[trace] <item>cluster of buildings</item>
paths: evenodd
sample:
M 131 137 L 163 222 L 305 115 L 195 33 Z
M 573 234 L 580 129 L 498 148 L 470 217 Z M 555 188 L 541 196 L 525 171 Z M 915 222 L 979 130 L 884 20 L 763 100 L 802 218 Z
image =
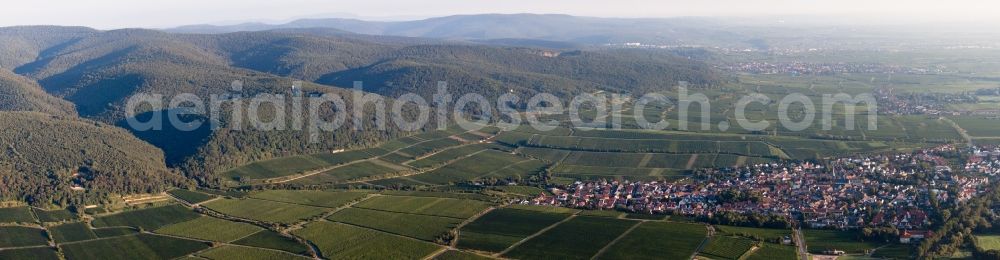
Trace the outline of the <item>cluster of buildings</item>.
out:
M 873 94 L 878 104 L 878 109 L 880 114 L 900 115 L 996 115 L 1000 114 L 1000 108 L 992 109 L 973 106 L 973 109 L 962 109 L 952 106 L 958 104 L 975 104 L 980 103 L 978 92 L 955 93 L 920 93 L 908 92 L 900 94 L 894 92 L 894 88 L 890 87 L 879 87 L 874 90 Z
M 758 164 L 735 168 L 701 169 L 691 178 L 674 182 L 589 181 L 551 188 L 550 192 L 520 203 L 581 208 L 631 211 L 653 213 L 667 213 L 706 217 L 722 212 L 755 213 L 766 215 L 779 215 L 813 228 L 828 228 L 893 227 L 916 234 L 930 226 L 935 207 L 944 207 L 970 198 L 981 192 L 1000 169 L 1000 149 L 995 147 L 968 149 L 947 145 L 910 153 L 858 156 L 834 159 L 820 164 L 808 162 L 789 162 Z M 961 169 L 953 170 L 951 156 L 960 153 L 972 153 L 973 157 Z
M 972 153 L 966 161 L 962 170 L 968 173 L 975 173 L 993 176 L 1000 174 L 1000 161 L 996 160 L 996 158 L 1000 157 L 1000 147 L 977 147 L 972 149 Z

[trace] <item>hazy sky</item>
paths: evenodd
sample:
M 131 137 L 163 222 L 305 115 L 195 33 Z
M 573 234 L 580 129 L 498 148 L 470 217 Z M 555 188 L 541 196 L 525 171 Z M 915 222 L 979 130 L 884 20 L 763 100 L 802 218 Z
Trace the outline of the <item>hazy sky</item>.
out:
M 1000 23 L 1000 19 L 991 18 L 1000 14 L 1000 3 L 994 0 L 798 0 L 651 0 L 647 1 L 625 0 L 367 0 L 333 1 L 303 0 L 47 0 L 16 0 L 3 2 L 0 12 L 0 26 L 23 25 L 81 25 L 104 29 L 131 27 L 169 27 L 188 24 L 209 23 L 220 24 L 249 21 L 281 22 L 296 18 L 345 16 L 349 14 L 367 18 L 396 19 L 408 19 L 457 14 L 502 13 L 558 13 L 589 16 L 612 17 L 737 16 L 816 15 L 858 15 L 877 20 L 910 20 Z

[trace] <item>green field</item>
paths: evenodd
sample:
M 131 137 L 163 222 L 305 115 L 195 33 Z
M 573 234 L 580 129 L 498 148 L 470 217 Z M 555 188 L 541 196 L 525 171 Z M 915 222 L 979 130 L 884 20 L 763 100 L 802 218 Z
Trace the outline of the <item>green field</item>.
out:
M 754 245 L 754 241 L 744 238 L 739 237 L 715 236 L 710 241 L 702 250 L 699 254 L 706 255 L 715 259 L 729 259 L 734 260 L 738 259 Z
M 620 211 L 612 210 L 583 210 L 576 214 L 582 216 L 587 216 L 606 217 L 615 218 L 624 217 L 625 213 Z
M 202 240 L 228 242 L 243 238 L 263 230 L 262 228 L 250 224 L 234 222 L 211 217 L 207 217 L 203 216 L 196 219 L 167 226 L 156 230 L 157 233 L 185 237 Z
M 564 163 L 585 166 L 633 168 L 637 167 L 686 169 L 686 155 L 697 154 L 710 157 L 700 158 L 695 167 L 727 167 L 736 165 L 742 155 L 749 161 L 768 161 L 781 158 L 808 159 L 866 152 L 884 151 L 899 145 L 912 145 L 927 141 L 952 141 L 961 139 L 958 133 L 947 124 L 936 119 L 908 116 L 904 117 L 881 117 L 878 131 L 864 131 L 859 130 L 828 133 L 823 131 L 788 132 L 778 136 L 766 136 L 730 133 L 621 130 L 576 131 L 572 137 L 551 132 L 536 133 L 506 132 L 497 137 L 499 142 L 522 146 L 519 151 L 530 156 L 553 162 L 565 159 Z M 842 141 L 811 139 L 814 135 L 827 134 L 867 140 L 863 141 Z M 860 115 L 854 119 L 860 123 L 867 119 Z M 652 154 L 653 158 L 643 159 L 646 153 Z M 909 141 L 914 143 L 892 143 L 900 140 Z M 863 124 L 856 127 L 861 130 Z
M 328 165 L 323 161 L 308 155 L 302 155 L 300 156 L 283 157 L 253 163 L 233 169 L 225 174 L 234 179 L 263 179 L 280 177 L 312 170 L 319 169 Z
M 402 149 L 397 152 L 399 153 L 409 155 L 409 159 L 413 159 L 419 157 L 438 151 L 462 144 L 462 143 L 456 140 L 449 138 L 444 138 L 425 142 Z
M 447 232 L 455 227 L 463 221 L 463 219 L 389 212 L 356 208 L 348 208 L 331 215 L 328 220 L 364 227 L 419 239 L 429 241 L 433 241 L 441 235 Z
M 631 227 L 639 222 L 606 218 L 581 216 L 562 223 L 550 230 L 521 244 L 503 256 L 519 259 L 589 259 L 602 248 L 622 234 Z
M 204 205 L 206 207 L 212 210 L 228 215 L 244 218 L 268 222 L 287 224 L 291 224 L 315 217 L 331 209 L 327 208 L 310 206 L 256 199 L 225 199 L 213 201 Z
M 65 209 L 52 210 L 48 210 L 34 209 L 33 207 L 33 211 L 38 220 L 42 222 L 59 222 L 78 219 L 77 215 L 70 211 Z
M 707 230 L 704 225 L 670 222 L 645 222 L 624 237 L 605 251 L 601 258 L 612 259 L 660 259 L 675 260 L 690 259 L 707 235 Z
M 568 150 L 552 149 L 547 148 L 525 147 L 521 147 L 517 149 L 518 153 L 548 162 L 553 163 L 559 162 L 569 155 L 572 151 Z
M 195 241 L 148 234 L 141 234 L 137 235 L 124 236 L 107 239 L 95 240 L 69 244 L 62 244 L 60 247 L 67 259 L 170 259 L 179 257 L 208 248 L 209 244 Z
M 154 230 L 167 225 L 183 222 L 197 218 L 199 215 L 184 206 L 178 205 L 168 205 L 166 206 L 134 210 L 125 212 L 96 218 L 92 223 L 93 226 L 98 228 L 105 227 L 123 227 L 125 226 L 142 228 L 146 230 Z
M 324 191 L 302 190 L 268 190 L 251 195 L 250 198 L 298 204 L 321 207 L 328 207 L 333 208 L 345 205 L 351 202 L 365 197 L 368 193 L 360 192 L 334 192 Z
M 98 238 L 97 234 L 89 228 L 88 228 L 86 224 L 81 222 L 77 222 L 73 223 L 69 223 L 47 228 L 49 232 L 55 242 L 62 243 L 86 240 L 94 239 Z
M 492 205 L 491 203 L 474 200 L 467 200 L 444 198 L 414 197 L 397 196 L 379 196 L 360 202 L 354 206 L 360 208 L 406 213 L 466 219 L 484 210 Z
M 276 178 L 342 164 L 359 160 L 371 158 L 385 153 L 385 150 L 377 149 L 362 149 L 333 153 L 325 153 L 284 157 L 251 163 L 240 167 L 235 168 L 225 173 L 225 176 L 235 179 L 242 179 L 247 180 Z
M 484 251 L 500 252 L 517 242 L 529 236 L 570 216 L 570 214 L 533 211 L 507 208 L 501 208 L 489 212 L 463 227 L 459 232 L 458 247 Z
M 620 180 L 635 180 L 650 181 L 676 179 L 684 176 L 687 171 L 674 169 L 657 168 L 611 167 L 594 166 L 564 165 L 560 165 L 551 169 L 552 173 L 558 176 L 582 180 L 599 180 L 603 179 Z
M 193 204 L 199 203 L 215 198 L 216 196 L 195 191 L 184 189 L 176 189 L 168 191 L 169 194 L 177 198 Z
M 541 170 L 544 165 L 539 161 L 527 158 L 509 153 L 491 149 L 489 150 L 483 150 L 470 156 L 455 161 L 447 165 L 432 171 L 409 177 L 421 183 L 436 184 L 445 184 L 462 182 L 491 177 L 501 179 L 509 177 L 519 176 L 524 178 Z
M 119 236 L 129 235 L 138 233 L 138 231 L 134 229 L 127 227 L 117 227 L 113 228 L 105 228 L 91 229 L 98 238 L 105 238 Z
M 969 135 L 976 137 L 1000 137 L 1000 118 L 993 117 L 989 118 L 980 116 L 964 116 L 962 117 L 948 117 L 953 121 L 966 130 Z
M 231 243 L 233 244 L 242 245 L 265 248 L 280 250 L 296 254 L 306 254 L 309 252 L 306 246 L 294 239 L 269 230 L 264 230 Z
M 240 190 L 221 190 L 199 187 L 196 191 L 200 192 L 220 196 L 234 198 L 243 198 L 247 196 L 248 192 Z
M 324 257 L 342 259 L 419 259 L 432 253 L 441 247 L 431 243 L 389 234 L 373 230 L 342 224 L 327 222 L 315 222 L 307 225 L 302 229 L 293 231 L 294 234 L 310 241 L 318 247 Z
M 559 213 L 576 214 L 582 210 L 576 209 L 563 207 L 540 205 L 526 205 L 516 204 L 508 206 L 508 208 L 515 209 L 543 212 L 554 213 Z
M 669 217 L 668 215 L 656 214 L 633 213 L 626 213 L 624 217 L 625 218 L 629 219 L 644 220 L 663 220 Z
M 427 168 L 440 165 L 459 158 L 496 146 L 492 144 L 472 144 L 463 146 L 456 147 L 439 152 L 433 155 L 422 158 L 408 163 L 407 165 L 418 168 Z
M 11 260 L 60 260 L 59 256 L 57 255 L 57 251 L 52 248 L 44 247 L 40 247 L 38 248 L 12 249 L 0 250 L 0 259 Z
M 478 193 L 469 193 L 461 191 L 452 192 L 426 191 L 411 191 L 389 190 L 383 190 L 380 194 L 399 196 L 420 197 L 443 198 L 461 199 L 468 200 L 493 201 L 494 197 Z
M 0 226 L 0 248 L 11 247 L 19 247 L 30 246 L 47 245 L 48 240 L 43 229 L 18 226 Z
M 14 223 L 21 222 L 25 223 L 36 222 L 32 216 L 29 207 L 25 206 L 20 207 L 0 208 L 0 223 Z
M 813 253 L 820 253 L 826 250 L 841 250 L 850 253 L 862 253 L 868 249 L 872 249 L 878 246 L 874 243 L 861 241 L 859 231 L 816 230 L 814 229 L 804 229 L 803 232 L 809 251 Z
M 796 248 L 792 246 L 779 245 L 775 244 L 768 243 L 764 243 L 764 245 L 749 256 L 745 259 L 752 260 L 766 260 L 789 259 L 794 259 L 797 257 Z
M 394 173 L 406 168 L 403 166 L 394 164 L 389 162 L 376 159 L 365 161 L 360 161 L 345 165 L 314 175 L 308 177 L 295 180 L 289 183 L 300 184 L 338 183 L 364 178 Z
M 197 254 L 198 256 L 209 259 L 216 260 L 238 259 L 245 260 L 269 260 L 292 259 L 299 259 L 304 260 L 309 258 L 280 251 L 249 247 L 226 245 L 213 248 Z

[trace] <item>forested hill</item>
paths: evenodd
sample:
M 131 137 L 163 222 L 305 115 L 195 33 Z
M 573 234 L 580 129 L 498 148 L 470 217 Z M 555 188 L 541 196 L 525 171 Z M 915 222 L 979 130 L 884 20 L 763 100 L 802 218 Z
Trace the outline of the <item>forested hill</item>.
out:
M 43 91 L 41 87 L 34 81 L 11 72 L 0 69 L 0 111 L 33 111 L 62 116 L 77 115 L 73 104 L 67 101 L 54 97 Z
M 157 148 L 134 137 L 124 130 L 116 127 L 70 116 L 56 116 L 35 112 L 20 112 L 2 111 L 0 117 L 0 143 L 3 154 L 0 158 L 0 200 L 23 200 L 39 205 L 97 203 L 111 193 L 122 194 L 157 192 L 185 182 L 181 175 L 168 169 L 163 160 L 163 153 Z M 70 191 L 73 185 L 84 187 L 87 191 Z
M 39 112 L 60 117 L 32 115 L 34 122 L 54 121 L 58 126 L 78 121 L 98 128 L 86 136 L 66 136 L 74 139 L 101 140 L 127 133 L 110 125 L 124 126 L 126 98 L 139 93 L 155 93 L 169 97 L 182 93 L 193 93 L 202 97 L 229 92 L 232 81 L 244 81 L 243 96 L 252 96 L 261 93 L 288 94 L 293 81 L 304 79 L 307 92 L 334 92 L 348 98 L 348 91 L 334 86 L 350 86 L 353 81 L 365 81 L 365 90 L 392 97 L 409 91 L 427 95 L 434 90 L 437 81 L 447 81 L 452 94 L 476 92 L 490 96 L 511 91 L 522 94 L 548 92 L 564 95 L 601 90 L 632 92 L 670 88 L 680 79 L 695 84 L 713 84 L 721 79 L 708 65 L 663 53 L 637 53 L 630 51 L 575 51 L 493 46 L 431 39 L 357 34 L 338 30 L 314 28 L 216 34 L 183 34 L 141 29 L 102 31 L 78 27 L 0 27 L 0 65 L 3 69 L 0 96 L 11 101 L 2 103 L 6 110 Z M 147 166 L 165 164 L 206 185 L 219 184 L 218 173 L 249 162 L 281 156 L 367 146 L 406 134 L 393 127 L 382 130 L 373 129 L 371 117 L 364 119 L 363 131 L 353 131 L 350 122 L 339 130 L 326 134 L 316 143 L 310 143 L 304 131 L 258 131 L 249 127 L 237 131 L 224 117 L 221 128 L 213 131 L 204 127 L 190 133 L 171 129 L 130 133 L 163 151 L 134 151 L 128 152 L 160 159 L 121 157 L 104 161 L 83 156 L 62 158 L 66 165 L 53 165 L 54 169 L 71 170 L 95 160 L 102 165 L 123 165 L 136 160 L 145 170 L 127 168 L 109 171 L 122 174 L 118 186 L 106 189 L 134 191 L 151 188 L 127 181 L 146 172 L 163 172 L 165 168 Z M 66 139 L 39 139 L 45 147 L 80 153 L 80 147 L 62 144 Z M 147 145 L 104 142 L 101 147 L 120 150 L 153 148 Z M 53 170 L 45 168 L 29 168 L 29 176 L 46 176 Z M 29 132 L 35 125 L 15 125 L 11 133 Z M 127 143 L 136 139 L 115 138 Z M 26 167 L 19 163 L 10 167 Z
M 247 32 L 206 35 L 174 34 L 148 30 L 130 29 L 100 32 L 72 31 L 65 37 L 51 37 L 67 40 L 20 48 L 26 50 L 37 50 L 34 60 L 19 58 L 11 65 L 17 73 L 37 80 L 47 91 L 75 103 L 82 116 L 106 118 L 121 118 L 115 111 L 124 97 L 139 91 L 157 91 L 163 93 L 212 91 L 229 85 L 208 81 L 258 73 L 338 86 L 349 86 L 352 81 L 361 80 L 374 92 L 391 96 L 406 92 L 424 93 L 434 88 L 436 81 L 447 81 L 452 91 L 491 93 L 513 90 L 524 93 L 543 91 L 558 93 L 576 93 L 584 91 L 611 90 L 618 92 L 636 92 L 668 88 L 683 80 L 695 85 L 719 83 L 719 77 L 708 65 L 663 53 L 654 52 L 634 53 L 627 51 L 551 51 L 539 49 L 462 44 L 411 38 L 366 36 L 335 31 L 297 29 L 286 31 Z M 0 42 L 34 42 L 27 39 L 36 35 L 65 33 L 48 27 L 29 27 L 16 30 L 0 28 Z M 205 74 L 223 74 L 231 77 L 210 77 Z

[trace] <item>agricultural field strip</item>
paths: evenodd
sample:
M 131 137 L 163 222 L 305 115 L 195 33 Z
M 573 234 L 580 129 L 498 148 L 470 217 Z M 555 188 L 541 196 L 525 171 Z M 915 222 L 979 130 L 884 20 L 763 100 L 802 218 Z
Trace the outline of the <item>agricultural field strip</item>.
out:
M 599 258 L 599 256 L 603 255 L 610 247 L 617 243 L 627 235 L 637 228 L 647 220 L 642 220 L 638 221 L 631 227 L 603 247 L 590 258 L 591 260 L 595 260 Z
M 225 198 L 221 196 L 217 196 L 217 197 L 212 199 L 197 203 L 190 205 L 193 206 L 199 206 L 203 204 L 212 202 L 218 200 L 223 199 Z
M 367 227 L 348 223 L 331 221 L 324 218 L 316 221 L 319 222 L 327 222 L 345 225 L 363 229 L 372 231 L 405 239 L 409 240 L 418 241 L 422 243 L 429 243 L 442 248 L 448 249 L 448 247 L 422 240 L 398 234 L 377 229 Z M 428 254 L 433 255 L 434 253 Z
M 409 164 L 415 161 L 430 157 L 437 154 L 450 150 L 462 148 L 468 146 L 479 144 L 478 142 L 471 142 L 463 144 L 457 146 L 447 147 L 449 148 L 439 150 L 434 152 L 419 156 L 420 157 L 414 157 L 414 159 L 408 160 L 404 162 L 400 163 L 400 164 L 404 165 L 409 166 Z M 461 158 L 456 158 L 459 159 Z
M 246 238 L 257 234 L 269 230 L 265 228 L 265 229 L 260 230 L 256 232 L 251 233 L 242 237 L 235 239 L 229 242 L 234 242 L 242 240 Z
M 546 137 L 567 138 L 572 138 L 577 139 L 577 145 L 586 139 L 593 140 L 604 140 L 653 141 L 688 142 L 693 142 L 704 141 L 711 142 L 716 144 L 716 153 L 738 155 L 754 157 L 760 157 L 765 155 L 741 153 L 720 152 L 720 145 L 726 143 L 740 143 L 755 142 L 767 145 L 772 147 L 784 154 L 792 154 L 787 151 L 788 147 L 778 144 L 773 140 L 765 138 L 760 140 L 719 140 L 711 138 L 713 136 L 723 136 L 730 137 L 749 136 L 745 134 L 732 134 L 720 133 L 706 134 L 704 138 L 698 138 L 675 140 L 667 138 L 654 139 L 652 138 L 622 138 L 606 137 L 563 135 L 552 135 L 540 134 L 532 132 L 524 132 L 512 131 L 529 135 L 531 137 L 526 139 L 529 144 L 522 145 L 522 146 L 547 148 L 554 149 L 563 149 L 585 151 L 592 151 L 585 148 L 577 149 L 562 147 L 537 146 L 530 144 L 532 140 L 542 140 Z M 802 137 L 796 137 L 795 140 L 808 141 L 825 142 L 830 140 L 815 139 Z M 689 134 L 691 133 L 679 132 L 676 134 Z M 670 152 L 660 151 L 659 153 L 676 153 Z M 673 131 L 667 131 L 663 134 L 669 134 Z M 598 152 L 609 152 L 607 151 L 595 151 Z
M 351 207 L 353 208 L 367 210 L 377 211 L 389 213 L 400 214 L 415 215 L 433 217 L 445 218 L 452 219 L 461 220 L 465 220 L 465 218 L 454 217 L 448 216 L 433 215 L 421 213 L 401 212 L 397 211 L 393 211 L 381 209 L 370 208 L 360 207 Z
M 700 252 L 704 250 L 705 246 L 707 246 L 707 245 L 715 235 L 716 231 L 714 227 L 710 225 L 706 225 L 708 232 L 706 236 L 699 245 L 691 256 L 690 259 L 696 259 Z
M 381 194 L 377 194 L 373 193 L 366 196 L 362 198 L 344 205 L 340 206 L 320 215 L 315 221 L 308 221 L 308 220 L 293 224 L 286 230 L 289 235 L 292 231 L 303 228 L 301 227 L 312 222 L 321 221 L 325 220 L 334 214 L 344 209 L 353 207 L 356 203 L 357 204 L 374 197 L 381 196 Z M 316 250 L 310 246 L 309 246 L 310 250 Z M 297 237 L 297 238 L 305 240 L 305 238 Z
M 286 254 L 300 255 L 293 253 L 284 251 L 276 249 L 267 248 L 252 246 L 236 244 L 228 243 L 213 242 L 217 245 L 224 246 L 230 246 L 248 248 L 259 249 L 276 252 Z M 204 258 L 196 255 L 200 253 L 217 248 L 219 247 L 217 246 L 213 247 L 210 247 L 203 250 L 191 253 L 188 257 L 195 257 L 204 259 Z
M 563 223 L 573 219 L 578 215 L 573 214 L 562 220 L 542 229 L 531 235 L 515 243 L 504 250 L 498 253 L 494 254 L 494 257 L 500 257 L 500 256 L 508 253 L 515 248 L 529 240 L 534 238 L 550 230 Z
M 282 201 L 265 198 L 255 197 L 250 197 L 253 199 L 274 202 L 289 204 L 293 204 L 303 206 L 313 207 L 326 208 L 334 209 L 334 211 L 339 211 L 340 209 L 347 208 L 343 206 L 332 207 L 326 206 L 312 205 L 295 202 L 286 201 Z M 363 197 L 357 202 L 359 202 L 365 200 L 369 197 L 371 197 L 370 194 L 369 196 Z M 352 206 L 353 204 L 353 200 L 351 204 Z
M 207 207 L 198 207 L 203 210 L 203 214 L 212 217 L 216 217 L 218 218 L 236 222 L 248 223 L 261 226 L 257 224 L 263 221 L 251 219 L 230 215 L 215 210 Z
M 495 207 L 490 207 L 485 210 L 467 219 L 456 226 L 453 230 L 455 230 L 457 235 L 452 240 L 449 245 L 449 248 L 456 248 L 458 241 L 461 237 L 461 229 L 468 224 L 491 212 L 497 208 Z
M 297 240 L 306 244 L 306 246 L 314 257 L 318 255 L 319 249 L 314 246 L 311 242 L 302 242 L 304 241 L 308 241 L 308 239 L 294 235 L 292 232 L 299 229 L 302 229 L 304 225 L 314 222 L 322 221 L 326 221 L 326 219 L 340 211 L 346 208 L 350 208 L 357 204 L 374 197 L 383 196 L 380 194 L 376 194 L 372 193 L 362 198 L 336 208 L 323 214 L 318 218 L 314 221 L 304 221 L 290 225 L 290 228 L 286 229 L 285 233 L 291 235 Z
M 952 126 L 967 143 L 971 145 L 973 144 L 973 140 L 974 138 L 968 134 L 968 131 L 963 128 L 957 123 L 950 119 L 946 117 L 939 118 L 943 120 Z
M 703 256 L 718 257 L 728 259 L 742 259 L 742 256 L 746 255 L 756 247 L 753 243 L 753 241 L 742 237 L 716 236 L 709 244 L 707 248 L 705 248 L 698 253 Z M 718 248 L 721 244 L 725 248 Z M 738 255 L 732 254 L 733 253 L 738 253 Z M 734 250 L 740 250 L 738 251 L 732 251 Z
M 528 159 L 530 160 L 524 160 L 511 164 L 508 165 L 504 167 L 488 172 L 476 177 L 476 179 L 478 179 L 491 174 L 510 168 L 520 164 L 532 161 L 532 159 Z
M 166 234 L 147 232 L 138 233 L 119 236 L 102 237 L 93 239 L 91 239 L 60 243 L 55 243 L 56 246 L 74 244 L 111 239 L 114 239 L 126 236 L 137 236 L 141 234 L 169 237 L 174 238 L 208 243 L 212 243 L 220 245 L 236 246 L 261 249 L 279 252 L 286 252 L 281 250 L 249 246 L 245 245 L 233 244 L 226 242 L 204 240 L 195 238 Z M 13 248 L 0 248 L 4 250 L 49 247 L 49 245 L 40 245 L 38 246 L 29 246 Z M 251 234 L 251 235 L 265 231 L 263 230 Z M 204 250 L 212 249 L 214 247 L 211 247 Z M 103 227 L 106 228 L 114 228 L 112 227 Z M 238 239 L 233 241 L 238 241 Z
M 376 160 L 386 155 L 390 154 L 395 153 L 404 149 L 419 145 L 424 143 L 433 141 L 438 139 L 431 139 L 427 140 L 424 140 L 386 153 L 381 155 L 361 160 L 354 161 L 347 163 L 319 169 L 315 170 L 289 178 L 284 177 L 280 177 L 268 179 L 264 179 L 263 181 L 266 182 L 277 179 L 282 179 L 277 181 L 271 182 L 272 183 L 284 183 L 311 176 L 346 166 L 366 161 Z M 445 150 L 440 150 L 426 156 L 429 156 L 438 153 Z M 402 176 L 394 176 L 397 177 L 402 177 L 409 176 L 415 174 L 410 174 Z M 403 166 L 410 168 L 412 168 L 404 163 Z M 439 139 L 444 139 L 451 137 L 440 138 Z M 346 182 L 349 183 L 357 183 L 355 182 Z M 372 180 L 366 180 L 369 181 L 374 181 Z
M 207 243 L 212 243 L 218 245 L 232 246 L 259 249 L 283 253 L 290 253 L 281 250 L 266 248 L 251 246 L 235 244 L 225 242 L 211 241 L 192 238 L 173 235 L 164 234 L 156 233 L 145 233 L 148 234 L 162 236 L 175 238 L 180 239 L 190 240 L 202 242 Z M 212 249 L 217 247 L 209 247 L 207 248 L 193 253 L 190 255 L 194 255 L 198 253 Z M 254 233 L 262 232 L 263 230 L 259 231 Z M 238 241 L 238 239 L 237 239 L 233 241 Z
M 401 175 L 389 177 L 370 179 L 362 181 L 348 181 L 343 183 L 346 184 L 368 182 L 383 180 L 387 179 L 402 178 L 413 176 L 429 172 L 451 165 L 451 163 L 473 156 L 491 149 L 483 149 L 465 156 L 454 159 L 446 163 L 436 167 L 412 172 Z M 429 185 L 434 186 L 441 186 L 441 185 L 429 183 L 411 179 L 412 181 Z M 496 171 L 492 171 L 486 174 L 494 173 Z M 512 166 L 513 164 L 509 166 L 508 167 Z M 499 171 L 500 169 L 495 170 Z M 487 174 L 482 175 L 484 176 Z
M 375 196 L 369 196 L 357 201 L 351 203 L 326 214 L 317 221 L 323 221 L 334 222 L 383 233 L 414 240 L 420 240 L 411 237 L 382 230 L 369 227 L 361 226 L 349 223 L 333 221 L 326 219 L 342 209 L 352 207 L 356 204 L 373 197 L 383 195 L 377 194 L 371 194 Z M 466 219 L 454 228 L 451 230 L 459 230 L 464 226 L 495 209 L 497 207 L 490 207 Z M 459 238 L 457 237 L 452 240 L 450 245 L 442 248 L 427 256 L 421 259 L 431 259 L 449 250 L 456 250 L 455 246 Z M 456 219 L 463 219 L 451 217 L 431 215 L 416 213 L 410 213 L 390 211 L 366 208 L 357 208 L 359 209 L 379 211 L 400 214 L 406 214 L 438 217 Z M 300 227 L 307 223 L 301 223 L 303 224 L 295 225 Z M 392 195 L 395 196 L 402 196 L 407 197 L 404 195 Z M 420 197 L 418 196 L 407 196 L 410 197 Z
M 389 154 L 398 152 L 402 150 L 423 144 L 429 142 L 438 140 L 449 139 L 453 137 L 457 137 L 459 135 L 471 132 L 473 131 L 466 131 L 464 132 L 463 132 L 447 136 L 440 138 L 433 139 L 429 139 L 415 143 L 411 145 L 394 150 L 382 155 L 376 157 L 381 157 L 386 155 Z M 439 151 L 434 152 L 420 157 L 426 157 L 437 153 L 441 151 L 446 150 L 453 148 L 453 147 L 449 147 L 448 149 L 443 149 Z M 459 147 L 460 146 L 455 146 L 455 147 Z
M 78 244 L 83 242 L 96 241 L 110 239 L 120 238 L 126 236 L 137 236 L 143 234 L 158 236 L 169 237 L 179 239 L 187 240 L 196 241 L 204 243 L 212 243 L 217 245 L 221 245 L 243 247 L 261 249 L 265 250 L 278 252 L 287 253 L 287 252 L 275 249 L 243 245 L 231 244 L 232 243 L 214 241 L 204 240 L 199 239 L 195 238 L 186 237 L 164 234 L 156 233 L 145 232 L 141 233 L 137 233 L 128 235 L 120 236 L 106 237 L 86 240 L 69 242 L 65 243 L 60 243 L 56 246 L 63 245 Z M 210 247 L 203 250 L 191 254 L 193 255 L 200 252 L 211 249 L 216 247 Z M 48 248 L 48 245 L 43 246 Z
M 225 220 L 258 225 L 259 221 L 228 215 L 211 209 L 206 207 L 200 207 L 210 213 L 208 214 L 204 214 L 210 217 L 217 217 Z M 263 249 L 271 251 L 282 252 L 286 252 L 281 250 L 234 244 L 223 242 L 216 242 L 192 238 L 163 234 L 145 232 L 145 234 L 149 234 L 203 242 L 211 242 L 216 244 L 242 247 Z M 337 208 L 332 208 L 332 210 L 323 214 L 318 220 L 322 220 L 339 211 L 345 208 L 351 207 L 355 204 L 376 196 L 381 196 L 378 194 L 369 194 L 369 195 L 360 199 L 339 207 Z M 81 243 L 83 242 L 117 238 L 122 236 L 116 236 L 112 237 L 108 237 L 86 240 L 63 243 L 58 243 L 57 245 Z M 311 221 L 303 221 L 292 225 L 291 226 L 295 229 L 310 222 Z M 268 230 L 268 228 L 264 226 L 264 230 L 259 231 L 236 240 L 235 241 L 248 237 L 254 234 Z M 210 248 L 194 253 L 191 256 L 197 253 L 214 248 L 215 247 L 210 247 Z M 40 246 L 27 247 L 25 248 L 42 247 L 48 247 L 48 245 Z M 136 233 L 138 234 L 125 235 L 128 236 L 135 236 L 143 233 Z M 304 204 L 281 202 L 291 204 L 302 205 Z M 123 228 L 132 228 L 128 226 L 119 226 Z M 117 228 L 112 226 L 113 227 L 102 227 L 105 228 Z
M 707 142 L 713 142 L 716 146 L 716 151 L 708 154 L 725 154 L 740 155 L 754 157 L 762 157 L 759 155 L 750 154 L 744 153 L 738 153 L 722 152 L 719 144 L 724 143 L 751 143 L 756 142 L 772 146 L 784 151 L 785 149 L 767 140 L 724 140 L 702 139 L 671 140 L 669 139 L 641 139 L 619 138 L 594 137 L 572 136 L 559 136 L 547 135 L 533 134 L 533 138 L 537 136 L 566 137 L 570 137 L 579 139 L 575 146 L 578 146 L 584 139 L 603 140 L 615 140 L 638 141 L 661 141 L 668 140 L 672 142 L 696 142 L 700 141 Z M 575 148 L 543 147 L 542 148 L 556 149 L 574 151 L 591 151 L 591 149 L 574 147 Z M 659 151 L 654 153 L 675 154 L 690 154 L 692 153 L 670 152 Z M 644 152 L 626 152 L 629 153 L 646 153 Z M 529 148 L 534 146 L 529 144 Z M 813 140 L 811 139 L 802 139 L 805 140 Z M 828 140 L 820 140 L 824 142 Z M 595 151 L 598 152 L 605 152 L 603 151 Z
M 215 217 L 226 220 L 238 222 L 248 223 L 259 226 L 260 221 L 228 215 L 205 207 L 200 207 L 211 217 Z M 378 194 L 369 194 L 367 196 L 337 208 L 333 208 L 329 211 L 321 215 L 316 221 L 321 221 L 343 209 L 349 207 L 373 197 L 381 195 Z M 291 224 L 287 230 L 289 235 L 292 231 L 300 229 L 306 224 L 307 224 L 313 221 L 306 220 L 297 223 Z M 307 243 L 307 248 L 315 257 L 317 249 Z M 304 238 L 292 235 L 299 241 L 309 241 Z M 262 232 L 270 229 L 268 227 L 264 227 L 265 229 L 256 233 Z M 246 247 L 253 247 L 251 246 L 239 245 Z M 288 203 L 292 205 L 296 203 Z M 300 203 L 295 205 L 301 205 Z M 240 240 L 234 240 L 235 242 Z M 274 248 L 269 250 L 275 250 Z M 285 251 L 277 250 L 283 252 Z
M 215 196 L 214 198 L 204 201 L 197 203 L 190 203 L 186 201 L 168 193 L 167 194 L 167 195 L 175 200 L 188 207 L 200 206 L 202 204 L 211 202 L 216 200 L 223 199 L 223 196 Z

